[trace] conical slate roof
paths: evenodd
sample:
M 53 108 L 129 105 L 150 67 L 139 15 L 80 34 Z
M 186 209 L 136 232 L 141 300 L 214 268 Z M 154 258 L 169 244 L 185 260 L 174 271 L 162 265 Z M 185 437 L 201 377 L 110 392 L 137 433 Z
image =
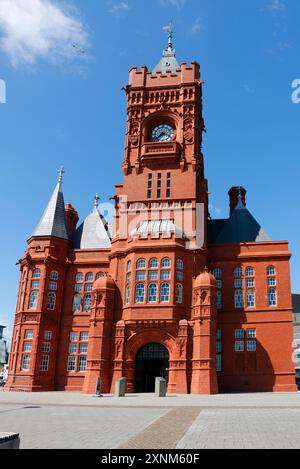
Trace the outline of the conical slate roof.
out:
M 62 176 L 64 171 L 61 167 L 59 179 L 55 189 L 51 197 L 47 207 L 39 223 L 33 233 L 31 237 L 55 237 L 67 240 L 69 239 L 66 216 L 65 210 L 65 206 L 62 188 Z
M 74 249 L 104 249 L 111 248 L 111 240 L 106 220 L 104 219 L 99 210 L 97 201 L 100 199 L 96 196 L 95 200 L 96 200 L 94 208 L 92 212 L 84 221 L 78 228 L 75 232 L 72 238 L 72 244 Z

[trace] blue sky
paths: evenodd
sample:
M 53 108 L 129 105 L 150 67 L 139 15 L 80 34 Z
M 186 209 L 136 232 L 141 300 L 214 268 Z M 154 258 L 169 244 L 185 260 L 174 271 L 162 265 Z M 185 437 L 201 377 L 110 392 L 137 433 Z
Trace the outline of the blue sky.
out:
M 300 193 L 299 172 L 300 142 L 299 137 L 300 105 L 292 104 L 292 81 L 300 77 L 300 0 L 116 0 L 0 0 L 0 78 L 7 84 L 7 104 L 0 104 L 1 144 L 0 202 L 1 206 L 1 282 L 0 321 L 10 326 L 13 320 L 19 276 L 15 262 L 22 257 L 28 238 L 39 219 L 57 180 L 57 169 L 64 163 L 66 170 L 64 186 L 65 200 L 72 203 L 83 218 L 91 211 L 94 193 L 99 192 L 103 202 L 114 194 L 114 184 L 122 181 L 121 165 L 123 157 L 125 122 L 125 97 L 121 89 L 127 82 L 129 70 L 133 65 L 154 67 L 160 58 L 166 39 L 161 27 L 172 20 L 176 26 L 175 44 L 179 62 L 197 60 L 201 65 L 204 88 L 204 115 L 208 132 L 204 140 L 204 155 L 214 217 L 225 217 L 228 213 L 228 190 L 232 185 L 243 184 L 248 190 L 248 207 L 273 240 L 289 240 L 293 254 L 292 265 L 293 292 L 300 292 L 300 265 L 299 208 Z M 28 25 L 23 21 L 25 3 L 27 10 Z

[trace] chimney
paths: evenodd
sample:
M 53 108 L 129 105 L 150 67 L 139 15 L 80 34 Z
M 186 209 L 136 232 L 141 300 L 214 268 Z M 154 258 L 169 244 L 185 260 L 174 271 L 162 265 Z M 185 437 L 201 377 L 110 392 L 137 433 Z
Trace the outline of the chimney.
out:
M 237 208 L 238 205 L 240 201 L 243 203 L 244 207 L 246 207 L 246 193 L 247 193 L 246 189 L 241 186 L 236 186 L 238 187 L 233 187 L 228 191 L 230 202 L 230 213 Z
M 71 236 L 72 236 L 76 229 L 76 228 L 79 218 L 78 214 L 74 207 L 70 204 L 66 204 L 65 207 L 66 216 L 67 220 L 67 224 L 70 237 Z

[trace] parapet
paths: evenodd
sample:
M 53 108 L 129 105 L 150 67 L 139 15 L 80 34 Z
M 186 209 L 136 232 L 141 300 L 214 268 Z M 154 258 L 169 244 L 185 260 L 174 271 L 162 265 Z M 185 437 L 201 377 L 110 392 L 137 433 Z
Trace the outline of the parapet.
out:
M 185 62 L 182 63 L 179 69 L 177 69 L 175 74 L 168 70 L 164 75 L 161 71 L 154 74 L 148 70 L 147 66 L 142 66 L 140 70 L 136 67 L 132 68 L 129 73 L 129 85 L 133 88 L 139 88 L 146 87 L 148 88 L 160 86 L 167 86 L 178 85 L 186 83 L 188 84 L 200 80 L 200 65 L 194 61 L 189 65 Z

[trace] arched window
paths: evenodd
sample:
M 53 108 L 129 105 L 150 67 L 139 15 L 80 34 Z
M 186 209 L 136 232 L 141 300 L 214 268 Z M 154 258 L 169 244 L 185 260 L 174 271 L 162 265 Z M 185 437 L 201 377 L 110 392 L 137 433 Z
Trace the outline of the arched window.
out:
M 171 266 L 171 260 L 168 258 L 164 258 L 163 260 L 162 258 L 161 267 L 162 268 L 170 268 Z
M 177 259 L 176 266 L 177 269 L 179 270 L 183 270 L 184 268 L 184 264 L 182 260 L 181 259 Z
M 254 277 L 255 273 L 254 268 L 252 267 L 247 267 L 246 270 L 246 277 Z
M 91 310 L 92 302 L 92 295 L 90 294 L 88 294 L 84 296 L 84 301 L 83 308 L 85 312 L 87 312 Z
M 146 260 L 144 259 L 139 259 L 137 262 L 137 269 L 146 269 Z
M 86 276 L 86 282 L 90 282 L 90 283 L 94 281 L 94 277 L 93 273 L 87 273 Z
M 130 302 L 130 300 L 131 288 L 129 283 L 126 287 L 125 294 L 125 304 L 129 304 Z
M 217 295 L 217 309 L 220 310 L 222 309 L 222 291 L 218 290 Z
M 136 285 L 135 302 L 138 303 L 144 303 L 145 299 L 145 285 L 140 283 Z
M 96 275 L 96 280 L 98 280 L 100 278 L 105 277 L 105 276 L 104 272 L 98 272 Z
M 38 292 L 34 291 L 32 293 L 31 291 L 29 305 L 29 309 L 37 309 L 38 299 Z
M 132 269 L 132 263 L 133 262 L 129 261 L 127 263 L 127 272 L 130 272 Z
M 47 306 L 47 310 L 51 310 L 51 311 L 55 310 L 56 300 L 56 294 L 51 292 L 51 293 L 48 294 Z
M 241 278 L 243 275 L 243 271 L 241 267 L 238 267 L 234 269 L 234 274 L 235 278 Z
M 160 301 L 163 302 L 170 302 L 170 284 L 168 283 L 162 283 L 161 286 L 160 297 Z
M 154 258 L 150 260 L 149 263 L 149 268 L 152 269 L 157 269 L 158 267 L 158 259 Z
M 236 290 L 235 293 L 235 308 L 238 309 L 243 308 L 244 306 L 243 295 L 243 291 L 241 290 Z
M 250 289 L 248 289 L 246 294 L 247 306 L 248 308 L 252 308 L 255 307 L 255 294 L 254 290 Z
M 82 283 L 83 281 L 83 275 L 82 273 L 78 273 L 76 276 L 76 283 Z
M 219 268 L 215 268 L 217 269 L 214 269 L 212 273 L 213 273 L 214 277 L 217 279 L 222 279 L 222 270 Z
M 277 290 L 274 288 L 272 288 L 268 290 L 268 304 L 270 307 L 273 306 L 277 306 Z
M 267 276 L 269 277 L 276 276 L 276 270 L 274 266 L 268 266 L 267 269 Z
M 73 304 L 73 312 L 79 312 L 81 308 L 81 296 L 79 295 L 74 295 Z
M 184 303 L 183 302 L 183 288 L 182 284 L 177 284 L 176 287 L 176 302 L 180 304 Z
M 148 291 L 148 301 L 149 303 L 153 303 L 157 302 L 157 284 L 153 283 L 151 284 L 149 284 Z
M 41 276 L 41 272 L 39 268 L 38 268 L 34 270 L 33 273 L 32 277 L 36 279 L 39 279 Z
M 50 275 L 50 280 L 57 281 L 59 277 L 59 275 L 57 271 L 52 271 Z

